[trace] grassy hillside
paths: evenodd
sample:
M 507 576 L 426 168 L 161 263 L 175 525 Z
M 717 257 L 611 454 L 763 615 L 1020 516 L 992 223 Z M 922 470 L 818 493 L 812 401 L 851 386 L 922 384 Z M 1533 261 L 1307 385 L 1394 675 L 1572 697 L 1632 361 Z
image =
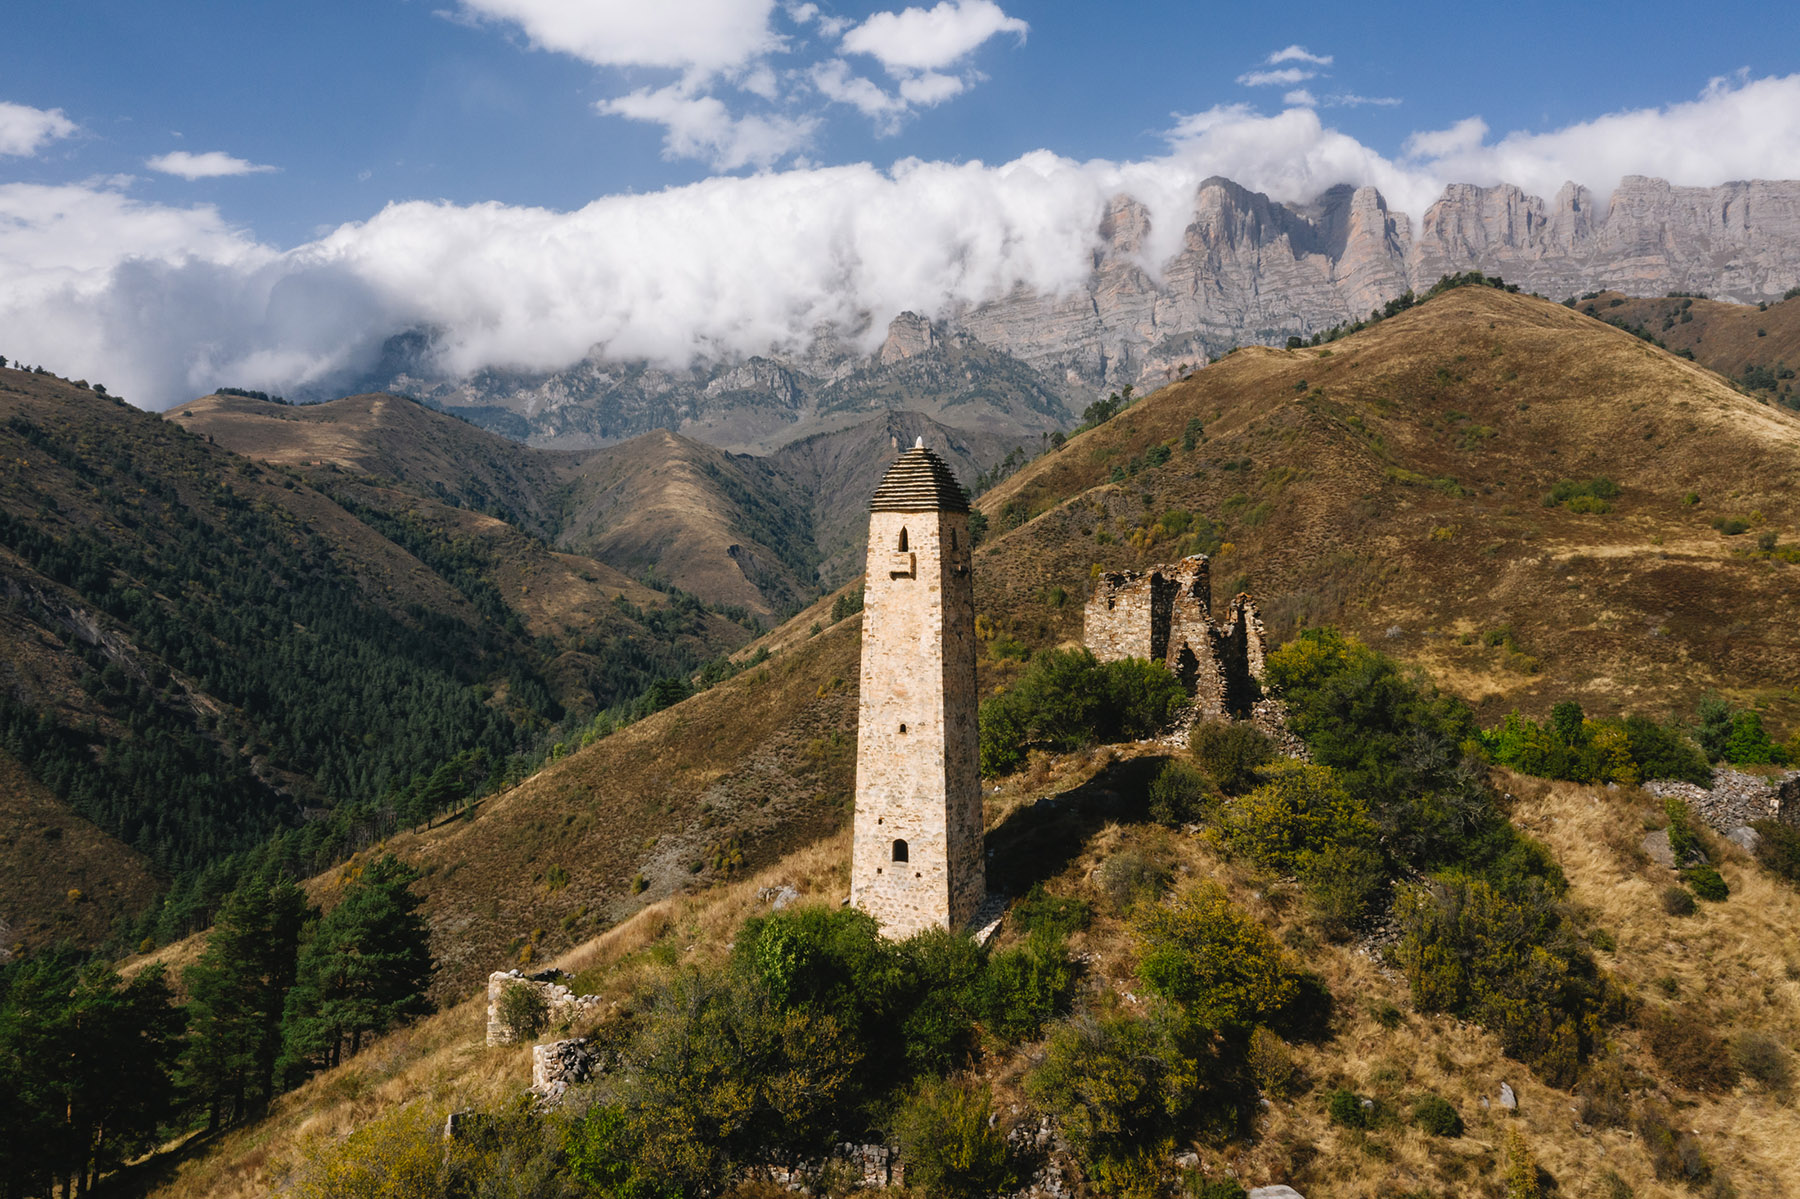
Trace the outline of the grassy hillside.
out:
M 1239 351 L 1040 457 L 979 501 L 990 531 L 975 560 L 984 693 L 1008 682 L 1029 652 L 1080 638 L 1080 606 L 1096 570 L 1156 564 L 1190 551 L 1213 552 L 1215 595 L 1255 590 L 1277 641 L 1321 623 L 1343 626 L 1475 704 L 1481 723 L 1575 698 L 1591 713 L 1687 714 L 1710 691 L 1759 708 L 1779 736 L 1800 720 L 1790 561 L 1798 421 L 1727 386 L 1716 375 L 1581 313 L 1524 297 L 1471 286 L 1320 348 Z M 1215 833 L 1146 820 L 1144 784 L 1176 750 L 1149 743 L 1034 756 L 1025 769 L 984 786 L 991 884 L 1017 896 L 1036 884 L 1091 906 L 1093 921 L 1073 936 L 1077 1009 L 1097 1017 L 1150 1011 L 1129 911 L 1142 878 L 1215 882 L 1332 994 L 1328 1021 L 1290 1040 L 1286 1080 L 1241 1107 L 1236 1124 L 1179 1138 L 1204 1176 L 1289 1184 L 1316 1197 L 1501 1194 L 1514 1140 L 1534 1157 L 1546 1194 L 1773 1197 L 1800 1190 L 1800 1125 L 1780 1069 L 1800 1041 L 1800 966 L 1791 950 L 1800 897 L 1720 838 L 1703 838 L 1732 895 L 1686 916 L 1669 914 L 1661 894 L 1675 878 L 1638 848 L 1664 809 L 1636 787 L 1594 788 L 1492 772 L 1500 812 L 1546 848 L 1537 868 L 1566 876 L 1566 893 L 1525 886 L 1613 989 L 1573 1091 L 1505 1054 L 1497 1032 L 1421 1004 L 1383 950 L 1396 933 L 1382 922 L 1340 942 L 1314 909 L 1311 884 L 1224 851 Z M 604 1036 L 642 1008 L 642 987 L 722 960 L 766 887 L 789 884 L 834 912 L 845 893 L 861 617 L 831 622 L 823 599 L 749 648 L 773 654 L 704 692 L 568 754 L 456 821 L 379 844 L 421 867 L 444 1010 L 279 1100 L 269 1119 L 152 1161 L 143 1175 L 162 1196 L 265 1194 L 372 1122 L 409 1104 L 427 1124 L 454 1107 L 498 1107 L 527 1083 L 526 1051 L 484 1048 L 479 983 L 490 969 L 557 960 L 605 1000 Z M 1046 1047 L 983 1040 L 970 1076 L 993 1089 L 1000 1121 L 1037 1120 L 1026 1082 Z M 1428 1136 L 1410 1113 L 1427 1094 L 1450 1103 L 1465 1126 L 1460 1137 Z M 1754 1032 L 1778 1046 L 1757 1069 L 1716 1070 Z M 1677 1180 L 1683 1153 L 1712 1172 L 1692 1188 Z M 309 886 L 327 901 L 346 874 L 333 870 Z M 1335 1092 L 1368 1117 L 1332 1118 Z M 1017 909 L 1000 947 L 1024 940 Z M 1402 860 L 1402 886 L 1432 864 Z M 1519 1096 L 1516 1114 L 1499 1106 L 1502 1082 Z
M 1635 298 L 1614 292 L 1602 292 L 1576 303 L 1578 311 L 1660 341 L 1675 353 L 1691 354 L 1694 360 L 1745 387 L 1792 408 L 1800 405 L 1793 371 L 1800 370 L 1800 297 L 1758 307 L 1691 297 Z
M 0 875 L 8 880 L 0 905 L 0 960 L 67 942 L 96 945 L 106 939 L 116 921 L 133 919 L 150 901 L 158 884 L 143 857 L 70 810 L 7 754 L 0 751 Z
M 1800 537 L 1794 487 L 1800 420 L 1736 392 L 1711 373 L 1582 314 L 1532 298 L 1468 286 L 1323 348 L 1241 350 L 1042 457 L 981 499 L 994 531 L 976 561 L 977 605 L 1028 646 L 1079 637 L 1080 604 L 1095 570 L 1137 567 L 1212 548 L 1215 598 L 1253 590 L 1275 639 L 1307 624 L 1337 623 L 1424 667 L 1491 716 L 1515 707 L 1535 712 L 1572 693 L 1596 709 L 1686 710 L 1710 689 L 1766 708 L 1784 728 L 1800 721 L 1791 685 L 1800 654 L 1787 552 Z M 1597 503 L 1551 496 L 1599 478 L 1616 483 L 1619 494 Z M 1182 447 L 1190 424 L 1205 430 L 1191 451 Z M 1006 663 L 990 660 L 987 674 L 1004 678 Z
M 1655 1178 L 1651 1160 L 1630 1131 L 1574 1118 L 1575 1095 L 1542 1084 L 1477 1026 L 1414 1010 L 1403 978 L 1371 956 L 1366 942 L 1335 944 L 1317 938 L 1296 885 L 1220 857 L 1205 841 L 1143 822 L 1123 796 L 1123 783 L 1145 749 L 1044 758 L 985 797 L 995 867 L 1092 905 L 1095 919 L 1070 945 L 1083 962 L 1082 1002 L 1142 1011 L 1145 1002 L 1126 921 L 1102 881 L 1106 863 L 1136 857 L 1182 880 L 1215 879 L 1327 984 L 1337 1000 L 1327 1036 L 1292 1048 L 1298 1081 L 1228 1140 L 1183 1141 L 1212 1178 L 1230 1172 L 1249 1186 L 1286 1182 L 1310 1197 L 1497 1194 L 1508 1131 L 1519 1132 L 1560 1195 L 1612 1195 L 1609 1175 L 1640 1199 L 1672 1199 L 1709 1191 Z M 1720 1034 L 1754 1028 L 1792 1045 L 1800 1038 L 1800 989 L 1785 932 L 1800 918 L 1800 897 L 1727 848 L 1713 846 L 1735 895 L 1677 923 L 1654 899 L 1669 873 L 1646 863 L 1625 833 L 1655 806 L 1645 797 L 1508 776 L 1501 780 L 1519 795 L 1514 820 L 1545 840 L 1568 874 L 1575 909 L 1613 939 L 1601 963 L 1653 1011 L 1703 1011 L 1715 1016 Z M 269 1119 L 152 1162 L 153 1196 L 263 1195 L 356 1130 L 405 1106 L 428 1113 L 472 1107 L 497 1110 L 530 1081 L 525 1048 L 484 1048 L 485 997 L 471 995 L 279 1100 Z M 792 885 L 808 900 L 834 908 L 847 893 L 848 836 L 838 833 L 725 885 L 652 903 L 632 918 L 554 960 L 588 989 L 618 1002 L 678 969 L 718 962 L 744 917 L 766 912 L 766 889 Z M 1615 1031 L 1612 1049 L 1635 1094 L 1678 1109 L 1681 1123 L 1745 1199 L 1772 1199 L 1800 1187 L 1800 1122 L 1786 1092 L 1746 1078 L 1724 1091 L 1691 1088 L 1659 1062 L 1637 1026 Z M 1041 1045 L 990 1053 L 979 1061 L 976 1075 L 993 1087 L 1002 1120 L 1036 1121 L 1020 1083 Z M 1467 1127 L 1457 1139 L 1433 1137 L 1408 1124 L 1405 1112 L 1425 1092 L 1450 1101 Z M 1339 1126 L 1327 1116 L 1326 1096 L 1339 1088 L 1372 1099 L 1386 1116 L 1370 1131 Z M 1498 1106 L 1503 1081 L 1518 1094 L 1516 1114 Z M 1008 927 L 999 945 L 1016 944 L 1020 933 Z

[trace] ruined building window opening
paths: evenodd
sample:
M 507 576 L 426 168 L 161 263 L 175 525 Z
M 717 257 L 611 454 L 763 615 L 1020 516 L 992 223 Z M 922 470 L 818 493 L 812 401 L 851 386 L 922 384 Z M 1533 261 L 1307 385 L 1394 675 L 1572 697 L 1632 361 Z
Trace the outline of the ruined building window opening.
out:
M 906 528 L 902 527 L 899 533 L 897 549 L 900 553 L 909 551 L 909 545 L 908 532 Z
M 897 838 L 893 843 L 892 852 L 892 861 L 897 862 L 905 862 L 909 861 L 907 841 Z

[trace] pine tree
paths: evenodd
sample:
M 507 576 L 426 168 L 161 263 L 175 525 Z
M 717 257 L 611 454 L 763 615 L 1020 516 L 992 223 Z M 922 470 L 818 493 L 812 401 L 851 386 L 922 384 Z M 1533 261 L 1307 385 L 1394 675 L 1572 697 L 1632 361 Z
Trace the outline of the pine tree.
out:
M 290 1083 L 319 1069 L 337 1065 L 345 1055 L 358 1053 L 363 1040 L 405 1019 L 431 1010 L 424 993 L 431 973 L 428 933 L 418 912 L 419 900 L 408 888 L 420 875 L 389 853 L 373 862 L 347 890 L 342 902 L 319 922 L 300 955 L 296 983 L 288 997 L 283 1024 L 283 1057 L 280 1071 Z
M 84 967 L 52 954 L 12 969 L 0 1010 L 0 1191 L 8 1196 L 48 1193 L 59 1182 L 67 1195 L 90 1192 L 100 1176 L 156 1142 L 158 1129 L 174 1112 L 173 1066 L 180 1052 L 183 1012 L 175 1006 L 160 967 L 149 968 L 127 983 L 105 965 Z
M 304 896 L 291 880 L 256 878 L 226 897 L 202 957 L 183 974 L 190 999 L 191 1036 L 183 1077 L 190 1092 L 205 1101 L 209 1130 L 216 1130 L 224 1120 L 238 1121 L 272 1099 L 285 999 L 296 979 L 299 936 L 311 912 Z

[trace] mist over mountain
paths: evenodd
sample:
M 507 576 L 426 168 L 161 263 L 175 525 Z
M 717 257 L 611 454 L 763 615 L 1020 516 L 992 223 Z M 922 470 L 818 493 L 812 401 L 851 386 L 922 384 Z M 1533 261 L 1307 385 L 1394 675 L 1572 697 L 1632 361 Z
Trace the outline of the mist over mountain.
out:
M 442 364 L 454 357 L 449 330 L 416 330 L 388 339 L 379 363 L 357 385 L 418 396 L 511 437 L 544 446 L 598 446 L 661 428 L 729 449 L 760 453 L 882 409 L 919 411 L 954 428 L 1021 441 L 1068 423 L 1094 397 L 1118 386 L 1160 386 L 1240 343 L 1276 344 L 1357 319 L 1409 290 L 1422 292 L 1443 275 L 1475 269 L 1556 299 L 1605 288 L 1646 296 L 1697 292 L 1743 303 L 1776 300 L 1800 281 L 1800 182 L 1745 181 L 1700 189 L 1632 175 L 1605 198 L 1572 182 L 1547 199 L 1513 186 L 1453 185 L 1418 216 L 1395 210 L 1375 187 L 1334 186 L 1308 203 L 1283 204 L 1222 177 L 1201 182 L 1188 210 L 1163 217 L 1147 202 L 1120 192 L 1095 222 L 1086 275 L 1055 284 L 1020 284 L 998 299 L 949 298 L 934 314 L 902 312 L 872 345 L 873 314 L 864 308 L 851 326 L 824 324 L 799 348 L 772 343 L 748 358 L 723 350 L 674 367 L 591 354 L 566 369 L 538 372 L 485 368 L 466 375 L 444 374 Z

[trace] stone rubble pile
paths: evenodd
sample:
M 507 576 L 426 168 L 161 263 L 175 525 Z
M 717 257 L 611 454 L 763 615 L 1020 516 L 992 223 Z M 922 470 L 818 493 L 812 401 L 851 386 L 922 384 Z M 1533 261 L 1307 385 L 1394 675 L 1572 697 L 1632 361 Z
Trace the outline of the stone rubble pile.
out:
M 533 1058 L 531 1092 L 542 1106 L 555 1106 L 571 1086 L 584 1082 L 592 1077 L 597 1067 L 597 1057 L 586 1038 L 571 1038 L 534 1045 L 532 1050 Z
M 1695 816 L 1722 834 L 1729 835 L 1759 820 L 1778 820 L 1791 825 L 1800 825 L 1800 771 L 1791 771 L 1769 778 L 1724 767 L 1714 769 L 1711 791 L 1680 780 L 1653 780 L 1644 784 L 1644 790 L 1660 798 L 1673 795 L 1686 800 Z

